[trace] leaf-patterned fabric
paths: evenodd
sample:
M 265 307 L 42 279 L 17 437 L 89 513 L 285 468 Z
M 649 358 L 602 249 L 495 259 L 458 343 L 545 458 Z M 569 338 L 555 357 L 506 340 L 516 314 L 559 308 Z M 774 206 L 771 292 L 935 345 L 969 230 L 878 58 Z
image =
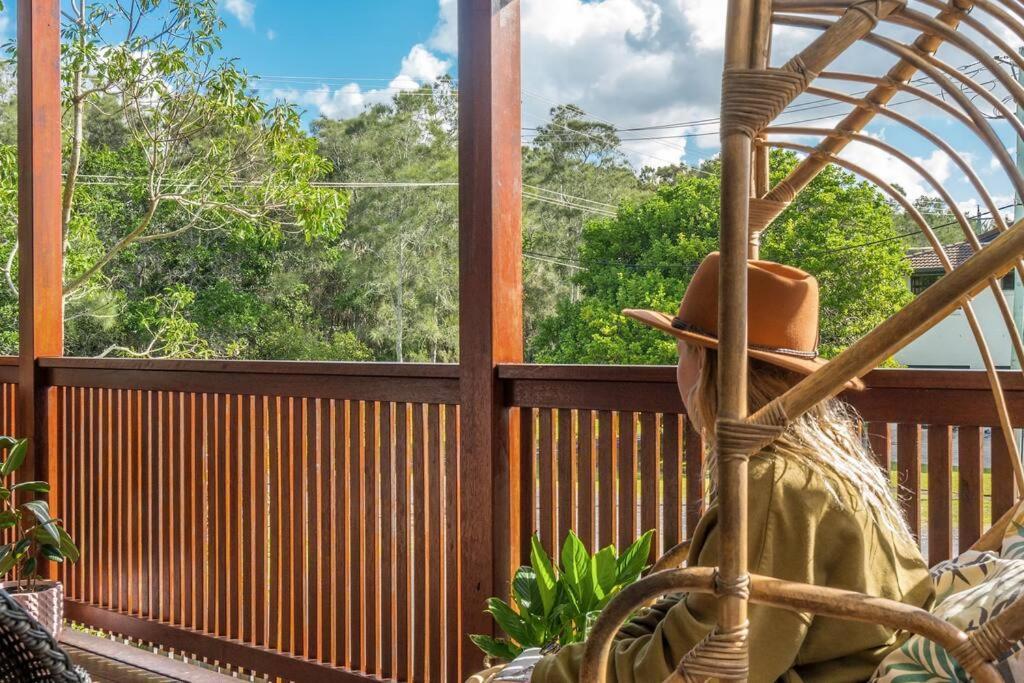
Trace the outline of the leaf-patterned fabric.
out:
M 1004 536 L 1000 552 L 966 551 L 958 557 L 938 564 L 931 571 L 936 591 L 936 602 L 933 613 L 969 633 L 1005 609 L 1024 593 L 1024 504 L 1019 504 Z M 969 680 L 965 672 L 942 647 L 916 634 L 883 660 L 872 679 L 872 683 L 938 683 Z M 1024 683 L 1024 653 L 1017 649 L 996 666 L 1005 680 Z

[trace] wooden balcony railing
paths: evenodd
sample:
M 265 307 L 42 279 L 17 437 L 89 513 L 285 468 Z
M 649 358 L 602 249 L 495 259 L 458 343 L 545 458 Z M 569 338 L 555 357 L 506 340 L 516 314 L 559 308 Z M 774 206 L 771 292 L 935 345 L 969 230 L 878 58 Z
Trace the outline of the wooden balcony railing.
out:
M 459 587 L 472 577 L 460 576 L 460 529 L 474 520 L 460 517 L 459 459 L 483 456 L 459 451 L 459 369 L 452 366 L 194 361 L 148 361 L 47 358 L 40 361 L 40 380 L 54 418 L 49 458 L 55 477 L 55 508 L 83 549 L 81 562 L 61 568 L 70 619 L 236 668 L 296 681 L 459 680 L 464 653 Z M 511 524 L 494 532 L 519 542 L 502 561 L 481 550 L 503 577 L 528 554 L 525 539 L 536 530 L 551 549 L 572 528 L 590 544 L 625 543 L 645 529 L 656 529 L 658 551 L 685 537 L 700 513 L 702 446 L 683 416 L 672 368 L 507 365 L 496 370 L 513 448 L 492 487 L 509 507 L 492 515 Z M 911 521 L 934 560 L 968 545 L 1015 497 L 1001 436 L 990 432 L 997 419 L 982 373 L 878 370 L 867 378 L 869 390 L 848 397 L 865 418 L 865 435 L 900 483 Z M 15 365 L 0 358 L 0 429 L 14 426 Z M 1024 382 L 1018 374 L 1004 374 L 1014 424 L 1024 423 Z

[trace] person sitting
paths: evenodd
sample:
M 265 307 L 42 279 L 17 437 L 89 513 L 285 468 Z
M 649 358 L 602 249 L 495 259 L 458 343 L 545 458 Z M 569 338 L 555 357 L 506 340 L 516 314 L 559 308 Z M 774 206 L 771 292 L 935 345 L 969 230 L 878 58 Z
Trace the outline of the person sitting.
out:
M 779 439 L 749 460 L 748 486 L 749 572 L 782 579 L 860 592 L 927 608 L 935 597 L 926 566 L 886 476 L 865 447 L 852 411 L 838 400 L 830 398 L 790 423 Z M 867 680 L 887 653 L 900 644 L 901 636 L 883 625 L 844 621 L 753 604 L 749 608 L 750 682 L 838 683 Z M 750 412 L 763 407 L 826 362 L 818 356 L 818 284 L 812 276 L 796 268 L 766 261 L 748 263 L 748 399 Z M 627 310 L 624 314 L 675 337 L 678 345 L 677 383 L 688 415 L 710 447 L 707 469 L 710 474 L 709 504 L 692 537 L 687 566 L 717 566 L 721 557 L 714 429 L 717 410 L 718 253 L 710 254 L 697 268 L 676 317 L 653 311 Z M 655 683 L 670 676 L 684 656 L 711 631 L 717 620 L 717 600 L 708 594 L 682 594 L 662 599 L 620 631 L 613 646 L 607 677 L 608 683 Z M 532 683 L 577 683 L 584 645 L 576 643 L 540 660 L 532 674 Z

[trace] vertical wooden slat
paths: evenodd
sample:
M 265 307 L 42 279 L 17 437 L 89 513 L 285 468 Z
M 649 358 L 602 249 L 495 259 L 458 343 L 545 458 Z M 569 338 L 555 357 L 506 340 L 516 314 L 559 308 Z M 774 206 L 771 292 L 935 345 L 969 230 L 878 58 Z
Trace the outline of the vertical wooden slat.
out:
M 626 548 L 636 537 L 636 527 L 637 510 L 636 506 L 637 484 L 636 448 L 635 432 L 636 416 L 633 412 L 619 412 L 618 417 L 619 436 L 617 452 L 618 466 L 618 501 L 617 544 L 620 550 Z
M 217 529 L 216 556 L 216 628 L 218 634 L 231 636 L 233 623 L 232 614 L 233 601 L 229 600 L 231 569 L 231 555 L 234 542 L 231 535 L 232 521 L 234 516 L 232 496 L 232 474 L 234 455 L 234 447 L 231 436 L 232 428 L 232 396 L 218 393 L 215 397 L 216 415 L 216 449 L 214 455 L 216 459 L 216 494 L 214 520 Z
M 980 537 L 983 527 L 984 496 L 983 485 L 984 478 L 982 438 L 980 428 L 976 426 L 962 426 L 957 429 L 959 493 L 958 491 L 959 553 L 968 548 Z
M 461 680 L 459 673 L 462 659 L 460 583 L 457 570 L 459 554 L 459 536 L 460 492 L 458 486 L 458 464 L 460 449 L 458 408 L 453 405 L 444 405 L 444 467 L 445 475 L 444 479 L 445 523 L 445 574 L 446 578 L 445 601 L 446 638 L 445 643 L 446 663 L 444 681 Z M 532 510 L 533 501 L 531 496 L 530 505 Z M 531 432 L 533 421 L 530 417 Z
M 994 427 L 991 432 L 991 458 L 992 520 L 995 521 L 1013 505 L 1016 499 L 1016 489 L 1010 457 L 1002 428 Z
M 117 522 L 115 514 L 115 496 L 104 495 L 104 523 L 106 527 L 105 540 L 105 579 L 103 604 L 108 607 L 116 606 L 115 589 L 115 578 L 117 571 L 115 564 L 115 547 L 117 543 Z M 114 428 L 114 390 L 106 390 L 104 397 L 104 417 L 101 438 L 101 456 L 103 473 L 99 482 L 108 490 L 116 484 L 114 447 L 116 440 Z M 59 518 L 59 511 L 54 510 L 54 515 Z
M 238 396 L 236 424 L 238 429 L 237 457 L 239 462 L 238 473 L 238 489 L 239 512 L 235 535 L 239 545 L 237 560 L 240 564 L 238 568 L 239 586 L 235 593 L 241 597 L 238 613 L 239 621 L 238 638 L 247 643 L 254 642 L 253 612 L 257 603 L 257 597 L 253 576 L 257 559 L 254 550 L 257 533 L 255 522 L 257 502 L 254 480 L 254 427 L 253 423 L 255 400 L 254 396 Z
M 395 676 L 411 680 L 411 662 L 410 655 L 412 647 L 410 604 L 409 600 L 412 589 L 410 563 L 409 525 L 410 521 L 409 496 L 409 473 L 410 469 L 409 452 L 409 412 L 407 404 L 399 402 L 395 421 L 396 437 L 396 451 L 395 455 L 396 471 L 395 485 L 396 515 L 395 529 L 396 541 L 395 572 L 397 579 L 396 602 L 397 633 L 395 655 Z
M 539 414 L 539 443 L 538 447 L 539 491 L 539 525 L 538 529 L 542 545 L 553 559 L 557 556 L 558 541 L 555 492 L 555 484 L 556 476 L 554 459 L 552 413 L 550 409 L 540 409 Z
M 88 399 L 87 413 L 88 417 L 87 452 L 88 469 L 87 504 L 89 525 L 88 526 L 88 542 L 92 549 L 88 566 L 88 601 L 94 604 L 99 601 L 98 588 L 102 574 L 102 545 L 98 520 L 100 505 L 97 451 L 97 439 L 99 434 L 100 414 L 98 394 L 103 390 L 90 388 L 87 393 Z
M 334 549 L 332 554 L 337 560 L 334 580 L 337 589 L 335 610 L 337 614 L 336 661 L 337 665 L 347 665 L 350 659 L 351 618 L 349 612 L 349 598 L 350 586 L 349 582 L 348 499 L 348 469 L 347 410 L 345 401 L 332 401 L 332 421 L 334 437 L 335 466 L 334 479 L 334 507 L 333 524 L 336 531 L 333 536 Z
M 413 621 L 412 636 L 415 642 L 425 643 L 427 632 L 427 592 L 430 588 L 426 583 L 426 554 L 425 549 L 427 512 L 425 504 L 426 468 L 426 448 L 424 428 L 424 405 L 413 403 L 412 416 L 412 508 L 413 516 L 412 549 L 414 558 L 410 565 L 414 587 L 413 594 Z M 423 680 L 427 677 L 425 648 L 414 648 L 413 658 L 414 664 L 413 670 L 416 680 Z
M 520 428 L 520 471 L 521 475 L 519 508 L 520 512 L 520 523 L 518 565 L 529 564 L 530 540 L 538 524 L 536 506 L 537 483 L 536 414 L 532 408 L 519 408 L 518 413 Z M 453 428 L 446 423 L 446 458 L 449 457 L 447 438 L 456 438 Z M 454 483 L 446 479 L 446 483 L 454 490 Z M 452 458 L 455 450 L 451 450 Z M 454 528 L 451 533 L 455 533 Z
M 704 443 L 699 433 L 693 426 L 689 419 L 684 419 L 684 446 L 686 489 L 686 523 L 687 537 L 691 537 L 704 508 Z
M 349 602 L 350 648 L 350 666 L 354 669 L 359 669 L 363 663 L 363 646 L 362 631 L 364 622 L 363 603 L 364 598 L 362 573 L 363 561 L 360 514 L 362 502 L 361 479 L 361 453 L 360 404 L 356 401 L 346 402 L 348 413 L 348 469 L 346 489 L 349 493 L 349 509 L 347 527 L 349 546 L 349 555 L 348 559 L 350 575 Z
M 655 413 L 642 413 L 640 419 L 639 470 L 641 481 L 641 520 L 638 532 L 642 534 L 653 529 L 655 533 L 650 551 L 650 562 L 655 561 L 660 554 L 659 550 L 663 534 L 659 522 L 659 504 L 658 495 L 660 479 L 660 471 L 658 459 L 658 448 L 660 421 Z
M 304 503 L 307 498 L 306 473 L 305 461 L 308 454 L 306 434 L 306 411 L 307 399 L 290 398 L 291 474 L 290 486 L 292 523 L 290 536 L 291 570 L 291 623 L 292 635 L 290 653 L 306 655 L 307 649 L 306 607 L 308 603 L 306 593 L 306 570 L 307 552 L 304 544 L 306 540 L 306 518 Z
M 177 581 L 176 586 L 177 601 L 175 606 L 178 616 L 178 624 L 184 626 L 187 616 L 187 604 L 191 592 L 188 586 L 188 575 L 190 571 L 190 542 L 194 529 L 190 513 L 191 499 L 194 493 L 188 485 L 187 462 L 191 443 L 187 428 L 187 412 L 186 393 L 180 392 L 174 394 L 176 417 L 174 427 L 177 461 L 175 470 L 176 488 L 175 504 L 177 512 L 177 533 L 172 554 L 175 560 Z
M 557 499 L 557 530 L 555 534 L 555 544 L 560 547 L 570 530 L 574 527 L 573 516 L 574 486 L 575 482 L 573 460 L 574 440 L 572 413 L 571 409 L 559 409 L 557 413 L 557 457 L 556 465 L 557 477 L 556 481 Z
M 197 546 L 202 541 L 198 538 L 201 526 L 195 515 L 195 501 L 201 488 L 196 485 L 195 408 L 195 394 L 182 394 L 181 408 L 182 412 L 182 454 L 181 488 L 182 524 L 183 535 L 181 548 L 182 572 L 182 625 L 188 628 L 195 628 L 195 604 L 198 587 L 195 582 L 195 557 Z
M 870 447 L 879 465 L 888 476 L 891 469 L 891 444 L 890 427 L 889 423 L 883 422 L 872 422 L 867 425 L 867 434 Z
M 366 660 L 364 670 L 371 673 L 379 673 L 379 644 L 378 619 L 380 584 L 379 579 L 379 531 L 377 503 L 378 499 L 377 487 L 379 463 L 379 452 L 377 440 L 377 403 L 368 401 L 363 403 L 363 488 L 364 492 L 362 517 L 363 521 L 363 540 L 365 551 L 364 588 L 367 599 L 364 603 L 365 625 Z
M 303 484 L 302 509 L 304 522 L 303 529 L 303 567 L 304 581 L 301 593 L 303 611 L 302 620 L 304 627 L 303 655 L 314 660 L 321 657 L 321 618 L 318 596 L 322 586 L 322 578 L 319 573 L 320 561 L 320 540 L 322 536 L 319 530 L 320 511 L 322 504 L 319 488 L 319 444 L 317 424 L 318 400 L 305 398 L 303 404 L 302 438 L 303 442 Z
M 205 455 L 204 426 L 206 419 L 203 414 L 203 394 L 189 394 L 189 410 L 191 425 L 191 437 L 193 444 L 190 456 L 191 474 L 191 486 L 195 492 L 191 513 L 197 522 L 197 527 L 202 529 L 195 533 L 191 547 L 193 566 L 191 566 L 191 582 L 193 582 L 193 599 L 190 606 L 193 611 L 193 628 L 204 628 L 203 615 L 203 602 L 200 598 L 203 588 L 204 555 L 206 551 L 206 535 L 208 527 L 203 518 L 204 494 L 203 479 Z
M 254 541 L 253 545 L 254 563 L 254 585 L 256 592 L 254 608 L 254 643 L 266 647 L 269 641 L 270 623 L 268 615 L 269 597 L 270 555 L 271 551 L 270 536 L 270 489 L 273 485 L 270 475 L 271 470 L 269 440 L 269 408 L 267 396 L 257 396 L 253 408 L 253 425 L 254 431 L 253 456 L 254 489 L 257 508 L 254 520 Z
M 427 507 L 427 526 L 424 540 L 426 578 L 425 583 L 428 637 L 423 640 L 429 662 L 427 670 L 428 680 L 442 682 L 442 610 L 441 597 L 444 584 L 441 561 L 443 549 L 439 542 L 441 538 L 441 516 L 440 479 L 442 475 L 440 409 L 438 405 L 432 404 L 427 407 L 427 460 L 425 486 L 425 496 Z
M 900 500 L 911 530 L 916 537 L 920 538 L 920 476 L 921 460 L 920 443 L 921 429 L 919 425 L 913 424 L 899 424 L 897 428 L 897 471 L 900 490 Z
M 928 535 L 929 565 L 933 566 L 939 562 L 951 558 L 952 554 L 952 428 L 944 425 L 929 425 L 928 430 Z
M 153 465 L 154 461 L 152 443 L 152 391 L 140 391 L 139 435 L 140 439 L 138 467 L 138 473 L 140 485 L 139 505 L 140 561 L 139 583 L 140 589 L 140 616 L 151 616 L 155 614 L 153 607 L 153 577 L 152 554 L 154 536 L 151 485 L 155 481 Z
M 394 569 L 395 538 L 394 527 L 395 495 L 394 482 L 395 472 L 393 427 L 395 410 L 394 403 L 383 403 L 381 407 L 379 432 L 380 436 L 380 499 L 382 508 L 380 524 L 381 554 L 381 640 L 380 645 L 381 675 L 385 678 L 394 678 L 395 674 L 394 662 L 396 617 L 394 612 L 395 594 L 397 587 Z
M 598 546 L 603 547 L 614 543 L 615 487 L 614 436 L 613 414 L 608 411 L 599 411 L 597 420 L 598 440 L 598 507 L 599 537 Z
M 268 436 L 269 460 L 271 467 L 269 491 L 270 513 L 269 535 L 270 545 L 268 556 L 270 570 L 272 577 L 269 588 L 268 615 L 269 647 L 276 649 L 281 648 L 283 639 L 282 629 L 283 625 L 282 618 L 283 588 L 282 583 L 285 529 L 283 519 L 284 499 L 283 501 L 284 475 L 281 429 L 281 397 L 273 397 L 268 403 Z
M 333 490 L 332 475 L 334 456 L 331 434 L 332 422 L 331 402 L 325 399 L 318 399 L 316 408 L 317 470 L 317 506 L 314 512 L 318 517 L 319 534 L 316 538 L 319 582 L 312 584 L 312 593 L 316 601 L 320 621 L 318 633 L 319 643 L 319 655 L 322 661 L 334 663 L 336 654 L 334 647 L 334 626 L 337 617 L 333 612 L 333 591 L 336 587 L 333 582 L 332 567 L 337 561 L 337 556 L 333 554 Z
M 158 536 L 159 546 L 157 555 L 159 586 L 159 615 L 162 620 L 171 621 L 171 578 L 170 574 L 171 532 L 171 498 L 170 493 L 172 472 L 170 472 L 171 452 L 171 404 L 170 395 L 165 392 L 159 392 L 157 396 L 158 416 L 159 423 L 158 428 L 159 445 L 157 449 L 158 484 Z
M 663 489 L 663 520 L 662 547 L 665 551 L 681 542 L 682 517 L 683 515 L 681 491 L 682 461 L 680 454 L 680 416 L 676 414 L 664 414 L 661 438 L 661 457 Z
M 595 503 L 596 466 L 594 448 L 594 413 L 589 410 L 580 410 L 577 415 L 578 425 L 577 457 L 578 473 L 578 498 L 577 527 L 579 535 L 592 553 L 596 548 L 594 534 L 596 512 Z

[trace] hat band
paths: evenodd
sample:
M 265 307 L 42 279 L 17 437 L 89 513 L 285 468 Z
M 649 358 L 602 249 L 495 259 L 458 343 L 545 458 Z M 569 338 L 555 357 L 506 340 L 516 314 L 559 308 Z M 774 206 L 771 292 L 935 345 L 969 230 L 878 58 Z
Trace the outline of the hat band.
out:
M 798 358 L 812 360 L 818 358 L 818 353 L 817 349 L 810 351 L 803 351 L 782 347 L 778 347 L 748 343 L 748 348 L 761 351 L 796 357 Z M 672 320 L 672 327 L 679 330 L 698 334 L 718 340 L 717 335 L 686 322 L 675 316 Z

